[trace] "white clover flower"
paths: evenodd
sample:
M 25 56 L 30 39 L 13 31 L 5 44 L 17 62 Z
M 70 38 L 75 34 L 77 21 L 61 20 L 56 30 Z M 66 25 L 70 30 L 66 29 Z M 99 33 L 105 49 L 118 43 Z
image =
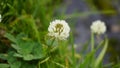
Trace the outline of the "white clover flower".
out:
M 94 21 L 91 26 L 92 27 L 90 27 L 92 32 L 99 35 L 100 34 L 104 34 L 106 31 L 106 26 L 104 22 L 99 20 L 95 21 Z
M 0 13 L 0 23 L 2 21 L 2 17 Z
M 70 28 L 67 22 L 63 20 L 57 20 L 50 22 L 50 24 L 48 28 L 49 33 L 48 34 L 48 35 L 56 38 L 60 40 L 66 40 L 69 36 Z

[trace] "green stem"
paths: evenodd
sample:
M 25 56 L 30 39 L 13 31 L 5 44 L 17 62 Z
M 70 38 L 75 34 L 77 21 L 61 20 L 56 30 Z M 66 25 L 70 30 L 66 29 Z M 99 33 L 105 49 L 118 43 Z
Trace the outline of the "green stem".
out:
M 76 68 L 76 64 L 75 55 L 74 43 L 73 39 L 74 40 L 72 33 L 71 32 L 71 36 L 70 39 L 71 37 L 70 41 L 72 45 L 72 54 L 73 66 L 72 68 Z
M 40 60 L 38 63 L 38 68 L 42 68 L 40 66 Z
M 48 57 L 43 60 L 38 62 L 38 68 L 40 68 L 40 64 L 47 62 L 50 58 L 51 57 Z
M 94 35 L 95 34 L 91 33 L 91 51 L 94 51 Z
M 72 46 L 72 54 L 73 64 L 73 68 L 75 68 L 76 63 L 75 62 L 75 51 L 73 43 Z
M 94 33 L 91 33 L 91 52 L 94 52 L 95 49 L 94 44 L 95 40 L 94 39 Z M 94 57 L 95 59 L 94 53 L 91 57 L 91 62 L 94 62 Z M 91 65 L 94 65 L 94 63 L 91 63 Z
M 53 43 L 54 45 L 55 38 L 54 38 L 49 46 L 48 51 L 48 55 L 49 55 L 52 49 Z
M 53 39 L 48 50 L 48 56 L 50 53 L 50 51 L 55 40 L 56 39 Z M 38 68 L 42 68 L 40 66 L 41 62 L 40 60 L 38 63 Z
M 54 38 L 51 43 L 50 46 L 50 48 L 53 44 L 55 40 L 55 38 Z

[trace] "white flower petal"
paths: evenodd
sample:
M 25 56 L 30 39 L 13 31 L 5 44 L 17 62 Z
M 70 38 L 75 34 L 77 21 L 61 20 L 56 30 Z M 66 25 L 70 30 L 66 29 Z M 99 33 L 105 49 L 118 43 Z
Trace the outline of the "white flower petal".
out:
M 104 23 L 105 22 L 103 22 L 99 20 L 95 21 L 94 21 L 91 26 L 92 27 L 90 27 L 92 32 L 98 34 L 104 34 L 106 31 L 106 27 Z
M 49 33 L 47 34 L 50 36 L 52 36 L 60 40 L 64 40 L 69 37 L 70 28 L 67 22 L 63 20 L 57 20 L 50 22 L 50 24 L 48 28 Z

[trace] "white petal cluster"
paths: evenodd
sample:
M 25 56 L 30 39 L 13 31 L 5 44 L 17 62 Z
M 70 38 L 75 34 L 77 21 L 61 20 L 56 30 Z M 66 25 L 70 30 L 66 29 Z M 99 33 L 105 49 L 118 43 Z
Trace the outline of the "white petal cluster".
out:
M 95 21 L 94 21 L 91 26 L 92 27 L 90 27 L 92 32 L 96 34 L 104 34 L 106 31 L 106 26 L 104 22 L 99 20 Z
M 0 23 L 2 19 L 1 13 L 0 16 Z
M 48 34 L 48 35 L 56 38 L 60 40 L 66 40 L 69 36 L 70 28 L 67 22 L 63 20 L 55 20 L 51 22 L 50 23 L 50 24 L 48 28 L 49 33 Z

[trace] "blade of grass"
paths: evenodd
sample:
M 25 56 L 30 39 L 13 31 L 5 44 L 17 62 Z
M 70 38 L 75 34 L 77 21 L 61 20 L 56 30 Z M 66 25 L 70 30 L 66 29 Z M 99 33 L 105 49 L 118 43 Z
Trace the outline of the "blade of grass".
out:
M 108 39 L 106 39 L 105 42 L 105 44 L 102 50 L 98 56 L 95 62 L 94 67 L 94 68 L 98 68 L 98 67 L 104 56 L 108 46 Z
M 63 19 L 70 19 L 72 18 L 83 17 L 81 18 L 85 17 L 90 16 L 88 15 L 99 14 L 110 14 L 117 13 L 115 11 L 111 10 L 106 10 L 104 11 L 92 11 L 80 13 L 75 13 L 67 15 L 62 16 Z
M 51 57 L 47 57 L 47 58 L 43 60 L 38 62 L 38 68 L 41 68 L 40 64 L 41 64 L 48 61 L 50 58 Z
M 116 64 L 111 68 L 120 68 L 120 63 Z
M 90 52 L 85 56 L 85 59 L 84 57 L 82 63 L 80 63 L 79 68 L 90 68 L 91 65 L 92 67 L 93 59 L 90 58 L 93 58 L 93 54 L 94 55 L 96 51 L 95 50 Z
M 62 68 L 67 68 L 65 66 L 57 62 L 53 61 L 51 61 Z
M 81 51 L 80 50 L 80 54 L 83 53 L 85 53 L 88 49 L 88 47 L 90 43 L 90 41 L 86 42 L 84 45 L 83 43 L 83 47 Z
M 103 66 L 106 67 L 104 68 L 110 67 L 115 63 L 110 63 Z

